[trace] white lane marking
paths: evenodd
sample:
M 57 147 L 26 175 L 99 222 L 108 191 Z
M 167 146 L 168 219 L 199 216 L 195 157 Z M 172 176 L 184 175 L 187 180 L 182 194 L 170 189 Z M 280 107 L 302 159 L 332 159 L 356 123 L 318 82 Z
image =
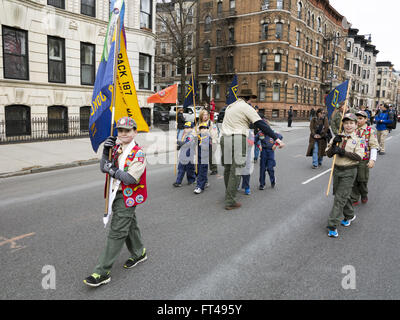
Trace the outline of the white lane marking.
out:
M 330 170 L 327 170 L 316 176 L 308 180 L 303 182 L 302 185 L 304 185 L 308 184 L 308 183 L 313 181 L 326 174 L 330 172 L 333 169 L 328 169 Z

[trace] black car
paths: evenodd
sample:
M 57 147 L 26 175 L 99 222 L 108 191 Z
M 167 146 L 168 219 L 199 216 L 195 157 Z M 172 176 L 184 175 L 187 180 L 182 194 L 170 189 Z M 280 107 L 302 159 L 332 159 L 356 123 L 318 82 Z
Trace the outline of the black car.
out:
M 167 108 L 163 106 L 159 106 L 155 105 L 153 109 L 153 123 L 157 124 L 158 123 L 169 123 L 169 108 Z
M 217 121 L 218 123 L 222 123 L 224 118 L 226 107 L 226 106 L 222 108 L 219 112 Z

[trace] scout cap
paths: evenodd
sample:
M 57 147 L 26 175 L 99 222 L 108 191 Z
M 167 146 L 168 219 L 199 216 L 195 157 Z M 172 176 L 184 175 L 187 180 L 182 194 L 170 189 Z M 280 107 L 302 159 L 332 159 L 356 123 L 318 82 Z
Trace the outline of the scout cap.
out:
M 208 126 L 207 122 L 203 122 L 199 124 L 199 129 L 204 128 L 208 128 Z
M 361 116 L 367 118 L 368 118 L 368 116 L 366 112 L 361 110 L 357 112 L 356 111 L 356 116 Z
M 185 122 L 184 127 L 185 128 L 193 128 L 193 126 L 192 122 L 188 121 L 189 122 Z
M 342 120 L 343 122 L 347 120 L 356 121 L 357 121 L 357 117 L 352 113 L 348 113 L 346 114 L 345 114 Z
M 116 128 L 127 129 L 135 129 L 137 128 L 137 124 L 136 123 L 132 118 L 128 117 L 121 117 L 117 122 Z

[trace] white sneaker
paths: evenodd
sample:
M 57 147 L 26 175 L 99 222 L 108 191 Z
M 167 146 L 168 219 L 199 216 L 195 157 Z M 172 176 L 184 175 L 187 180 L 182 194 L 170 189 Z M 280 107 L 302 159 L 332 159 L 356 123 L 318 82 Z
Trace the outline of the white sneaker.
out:
M 200 194 L 202 191 L 202 189 L 200 188 L 195 188 L 194 193 L 196 194 Z
M 205 188 L 208 188 L 210 185 L 208 182 L 205 184 Z

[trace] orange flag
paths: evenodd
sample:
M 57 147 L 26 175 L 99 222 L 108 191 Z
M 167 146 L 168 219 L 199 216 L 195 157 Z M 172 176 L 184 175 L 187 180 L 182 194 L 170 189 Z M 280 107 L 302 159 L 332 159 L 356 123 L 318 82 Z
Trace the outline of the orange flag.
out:
M 176 103 L 177 97 L 177 83 L 173 85 L 168 87 L 154 94 L 147 99 L 147 103 Z

